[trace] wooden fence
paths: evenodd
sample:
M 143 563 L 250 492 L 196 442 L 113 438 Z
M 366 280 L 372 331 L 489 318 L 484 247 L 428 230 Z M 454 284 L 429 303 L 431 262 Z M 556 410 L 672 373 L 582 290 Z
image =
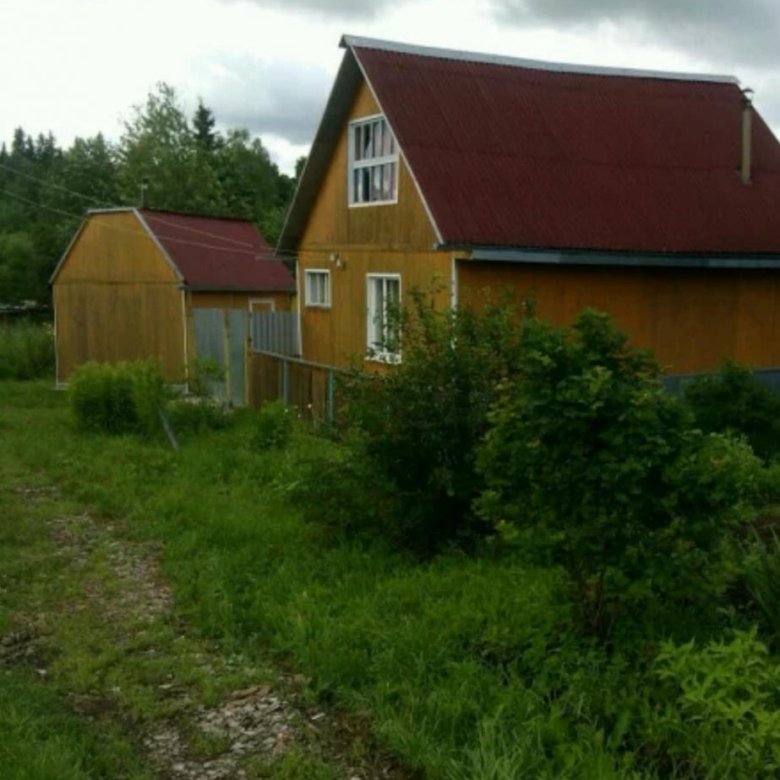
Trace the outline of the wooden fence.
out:
M 338 419 L 338 376 L 346 374 L 344 370 L 283 355 L 253 350 L 249 354 L 248 376 L 249 380 L 249 402 L 255 409 L 270 401 L 279 400 L 296 409 L 303 419 L 332 423 Z

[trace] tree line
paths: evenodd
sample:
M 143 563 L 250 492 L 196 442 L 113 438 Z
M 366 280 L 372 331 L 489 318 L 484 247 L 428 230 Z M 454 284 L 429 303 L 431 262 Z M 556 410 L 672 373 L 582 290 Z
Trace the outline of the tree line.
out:
M 186 114 L 173 87 L 161 82 L 142 105 L 135 106 L 117 144 L 109 141 L 100 133 L 90 138 L 76 138 L 68 148 L 62 148 L 51 133 L 34 136 L 17 127 L 10 145 L 0 144 L 0 305 L 28 300 L 47 302 L 50 296 L 48 278 L 88 208 L 140 206 L 142 201 L 150 208 L 246 219 L 255 223 L 271 244 L 277 240 L 286 207 L 294 192 L 295 178 L 281 173 L 259 138 L 253 138 L 247 129 L 217 130 L 214 113 L 200 101 L 192 117 Z M 302 157 L 296 166 L 297 176 L 304 161 Z

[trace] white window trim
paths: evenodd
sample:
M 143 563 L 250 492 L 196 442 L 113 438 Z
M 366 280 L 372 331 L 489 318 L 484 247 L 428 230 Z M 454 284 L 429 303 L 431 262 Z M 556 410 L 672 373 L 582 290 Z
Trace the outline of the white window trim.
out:
M 347 180 L 347 195 L 349 208 L 361 208 L 394 205 L 398 204 L 398 198 L 401 161 L 397 139 L 384 114 L 378 113 L 372 115 L 356 118 L 348 123 L 347 147 L 348 151 Z M 357 168 L 371 167 L 395 162 L 395 182 L 394 195 L 392 199 L 363 202 L 354 201 L 353 180 L 353 172 Z M 394 154 L 381 156 L 359 161 L 355 161 L 354 136 L 353 130 L 355 126 L 372 122 L 380 119 L 385 121 L 387 127 L 393 135 L 395 150 Z
M 255 311 L 254 306 L 256 304 L 267 304 L 269 308 L 265 311 L 271 312 L 275 312 L 275 303 L 274 299 L 270 298 L 250 298 L 248 301 L 248 309 L 250 313 L 262 313 L 262 311 Z
M 398 281 L 398 304 L 400 305 L 402 301 L 402 277 L 400 273 L 389 273 L 375 272 L 366 274 L 366 348 L 367 350 L 366 361 L 388 364 L 399 364 L 401 361 L 401 352 L 400 347 L 397 352 L 379 351 L 375 350 L 372 346 L 371 337 L 371 330 L 373 322 L 371 307 L 372 284 L 372 280 L 377 278 L 386 279 L 394 279 Z
M 303 285 L 305 297 L 305 306 L 308 308 L 330 309 L 332 300 L 331 274 L 330 269 L 322 268 L 311 268 L 304 271 L 304 283 Z M 327 281 L 327 301 L 323 303 L 309 301 L 309 287 L 308 280 L 309 276 L 316 274 L 325 274 Z

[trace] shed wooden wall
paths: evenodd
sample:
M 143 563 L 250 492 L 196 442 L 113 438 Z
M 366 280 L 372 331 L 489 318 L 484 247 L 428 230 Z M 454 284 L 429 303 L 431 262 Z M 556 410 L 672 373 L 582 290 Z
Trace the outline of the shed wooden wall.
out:
M 331 308 L 307 308 L 304 294 L 300 299 L 303 355 L 305 359 L 332 365 L 347 365 L 354 359 L 362 360 L 366 351 L 367 334 L 366 309 L 367 273 L 401 273 L 401 297 L 406 300 L 411 287 L 427 289 L 435 284 L 440 305 L 448 305 L 450 300 L 451 264 L 449 255 L 433 251 L 436 235 L 413 180 L 402 157 L 399 161 L 397 204 L 348 206 L 348 172 L 347 127 L 346 123 L 299 247 L 299 286 L 302 294 L 306 269 L 329 269 L 331 273 Z M 358 91 L 347 121 L 380 113 L 379 108 L 364 82 Z M 328 260 L 331 252 L 337 252 L 344 265 L 340 269 Z
M 667 373 L 688 373 L 712 369 L 726 357 L 754 367 L 780 367 L 780 273 L 762 270 L 731 270 L 548 266 L 463 261 L 458 264 L 459 299 L 462 305 L 478 304 L 486 288 L 496 291 L 510 287 L 520 296 L 534 295 L 540 316 L 558 325 L 569 325 L 584 308 L 593 307 L 611 312 L 619 327 L 627 332 L 635 346 L 651 348 Z
M 273 300 L 275 311 L 290 311 L 292 294 L 284 292 L 264 292 L 260 291 L 244 292 L 229 292 L 187 291 L 187 298 L 188 306 L 195 308 L 239 309 L 245 311 L 249 311 L 249 301 L 254 300 Z
M 57 345 L 57 380 L 65 383 L 75 367 L 87 361 L 110 362 L 146 358 L 159 359 L 167 380 L 182 381 L 184 366 L 184 322 L 183 299 L 177 276 L 133 214 L 128 212 L 91 215 L 74 243 L 54 282 L 53 291 Z

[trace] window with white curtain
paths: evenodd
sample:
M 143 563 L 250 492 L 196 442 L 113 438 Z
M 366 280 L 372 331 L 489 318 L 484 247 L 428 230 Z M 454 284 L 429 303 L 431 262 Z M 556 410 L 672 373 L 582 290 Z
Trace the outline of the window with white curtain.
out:
M 397 274 L 368 274 L 367 279 L 367 349 L 370 358 L 397 363 L 400 359 L 399 309 L 401 297 L 401 277 Z

